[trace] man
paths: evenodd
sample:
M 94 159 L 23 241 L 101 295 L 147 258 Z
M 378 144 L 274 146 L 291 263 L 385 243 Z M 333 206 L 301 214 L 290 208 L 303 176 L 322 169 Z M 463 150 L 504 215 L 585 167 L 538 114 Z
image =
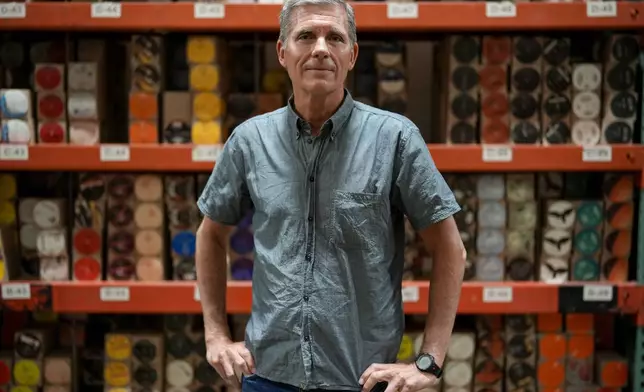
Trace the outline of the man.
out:
M 231 387 L 238 387 L 244 373 L 242 391 L 349 390 L 372 390 L 377 384 L 380 390 L 414 392 L 436 384 L 454 323 L 464 268 L 465 252 L 452 215 L 460 210 L 451 192 L 437 169 L 417 128 L 405 117 L 357 103 L 343 87 L 348 71 L 352 69 L 358 55 L 354 10 L 343 0 L 292 0 L 285 2 L 280 17 L 280 36 L 276 47 L 280 63 L 288 70 L 294 93 L 286 108 L 252 118 L 238 126 L 227 142 L 198 204 L 205 217 L 197 233 L 197 275 L 204 315 L 208 360 Z M 422 354 L 413 364 L 395 364 L 404 326 L 401 291 L 404 244 L 404 213 L 419 232 L 434 258 L 430 305 Z M 231 342 L 225 310 L 226 278 L 225 238 L 231 228 L 250 210 L 254 210 L 255 250 L 252 314 L 246 329 L 245 342 Z

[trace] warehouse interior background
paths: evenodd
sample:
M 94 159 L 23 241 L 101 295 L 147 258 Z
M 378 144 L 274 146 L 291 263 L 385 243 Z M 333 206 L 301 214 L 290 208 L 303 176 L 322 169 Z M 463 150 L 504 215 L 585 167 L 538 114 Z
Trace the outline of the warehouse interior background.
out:
M 117 391 L 222 392 L 227 388 L 207 362 L 194 264 L 195 233 L 201 219 L 195 203 L 229 134 L 245 119 L 283 107 L 291 93 L 288 76 L 277 61 L 275 51 L 281 2 L 239 0 L 232 2 L 0 2 L 0 307 L 0 391 L 27 392 Z M 644 170 L 643 133 L 644 3 L 639 1 L 487 2 L 359 2 L 354 2 L 361 53 L 346 85 L 356 100 L 407 116 L 418 126 L 437 165 L 464 209 L 455 218 L 469 254 L 459 310 L 440 385 L 424 392 L 644 392 L 644 241 L 641 187 Z M 412 362 L 419 348 L 427 309 L 432 261 L 411 226 L 407 224 L 403 297 L 407 330 L 400 347 L 398 361 Z M 233 337 L 241 341 L 250 310 L 254 244 L 251 213 L 230 235 L 227 304 Z

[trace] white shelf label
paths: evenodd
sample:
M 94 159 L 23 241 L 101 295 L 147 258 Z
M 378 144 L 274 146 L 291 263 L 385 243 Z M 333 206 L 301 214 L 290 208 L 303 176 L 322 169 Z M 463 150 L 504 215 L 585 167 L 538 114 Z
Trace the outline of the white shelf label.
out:
M 415 286 L 411 286 L 407 287 L 403 287 L 402 290 L 402 301 L 403 303 L 407 302 L 416 303 L 419 301 L 419 288 Z
M 121 18 L 121 4 L 112 2 L 100 2 L 96 3 L 91 3 L 91 18 Z
M 484 145 L 482 151 L 482 158 L 484 162 L 511 162 L 513 158 L 513 152 L 512 147 L 503 145 L 496 145 L 498 146 L 490 145 Z
M 21 19 L 26 18 L 26 7 L 25 3 L 19 3 L 12 2 L 8 3 L 0 3 L 0 19 Z
M 617 17 L 617 3 L 614 1 L 600 1 L 594 0 L 587 2 L 587 17 L 595 18 L 600 17 Z
M 225 17 L 225 5 L 221 3 L 198 2 L 194 4 L 194 18 L 199 19 L 221 19 Z
M 13 144 L 0 144 L 0 160 L 25 161 L 29 159 L 29 145 Z
M 126 302 L 130 301 L 130 291 L 128 287 L 100 287 L 100 300 L 106 302 Z
M 101 145 L 100 150 L 100 161 L 130 161 L 130 150 L 129 146 L 125 145 Z
M 612 301 L 613 297 L 613 287 L 610 285 L 584 285 L 583 290 L 583 301 L 588 302 L 605 302 Z
M 582 160 L 585 162 L 612 162 L 612 146 L 596 146 L 594 147 L 584 147 L 582 154 Z
M 222 145 L 197 145 L 193 146 L 192 155 L 192 160 L 195 162 L 214 162 L 219 159 L 219 157 L 222 151 Z
M 513 2 L 507 1 L 502 1 L 498 2 L 486 2 L 486 17 L 491 18 L 513 18 L 517 16 L 517 11 L 516 6 Z
M 419 17 L 418 4 L 414 2 L 387 2 L 387 17 L 390 19 L 416 19 Z
M 4 300 L 18 300 L 31 299 L 31 291 L 29 283 L 3 283 L 1 291 L 3 301 Z
M 195 285 L 194 296 L 194 300 L 196 301 L 200 301 L 200 292 L 198 286 Z
M 513 301 L 513 292 L 512 287 L 484 287 L 483 290 L 483 302 L 488 303 L 509 303 Z

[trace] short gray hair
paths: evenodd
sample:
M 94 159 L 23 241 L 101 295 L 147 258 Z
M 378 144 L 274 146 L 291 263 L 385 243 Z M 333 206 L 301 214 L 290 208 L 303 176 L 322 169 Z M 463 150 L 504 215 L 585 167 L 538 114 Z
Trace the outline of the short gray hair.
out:
M 351 45 L 357 42 L 357 31 L 354 10 L 348 2 L 344 0 L 286 0 L 280 13 L 279 19 L 280 25 L 280 31 L 279 40 L 285 45 L 291 30 L 291 15 L 293 10 L 302 6 L 341 6 L 345 10 L 347 18 L 347 26 L 348 34 Z

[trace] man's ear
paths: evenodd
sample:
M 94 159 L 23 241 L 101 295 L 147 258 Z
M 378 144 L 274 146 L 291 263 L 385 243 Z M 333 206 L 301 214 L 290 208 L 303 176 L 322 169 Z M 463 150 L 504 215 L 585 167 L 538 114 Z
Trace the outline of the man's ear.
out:
M 282 67 L 286 68 L 286 64 L 284 56 L 285 47 L 282 42 L 282 41 L 278 39 L 276 46 L 277 56 L 279 61 L 282 66 Z
M 351 60 L 349 66 L 349 71 L 351 71 L 354 67 L 358 57 L 359 49 L 358 42 L 354 43 L 352 50 L 352 55 Z

